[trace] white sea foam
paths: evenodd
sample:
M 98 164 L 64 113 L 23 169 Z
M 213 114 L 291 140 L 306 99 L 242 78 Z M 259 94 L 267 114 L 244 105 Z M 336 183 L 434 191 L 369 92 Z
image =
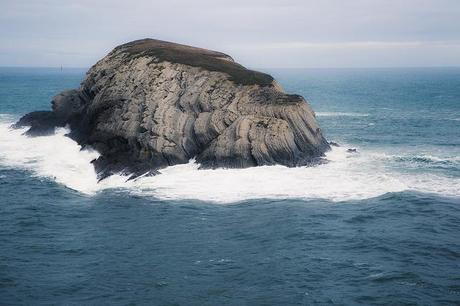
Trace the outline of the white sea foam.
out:
M 25 129 L 10 129 L 11 122 L 6 123 L 2 122 L 0 125 L 0 165 L 30 170 L 34 175 L 48 177 L 70 188 L 86 193 L 94 192 L 98 190 L 97 180 L 93 166 L 90 162 L 99 155 L 96 151 L 80 150 L 81 148 L 76 142 L 65 136 L 68 130 L 61 128 L 57 130 L 55 135 L 43 137 L 28 137 L 23 135 Z
M 195 199 L 220 203 L 231 203 L 248 199 L 267 198 L 281 199 L 290 198 L 318 198 L 336 201 L 356 200 L 374 197 L 390 192 L 409 190 L 438 193 L 449 196 L 460 196 L 459 179 L 424 174 L 416 175 L 409 175 L 388 170 L 375 155 L 364 152 L 359 154 L 347 153 L 345 147 L 334 148 L 327 156 L 328 163 L 313 167 L 288 168 L 283 166 L 268 166 L 244 169 L 198 170 L 199 165 L 192 161 L 187 164 L 174 166 L 161 170 L 162 174 L 152 177 L 142 177 L 128 182 L 126 176 L 115 175 L 98 183 L 96 174 L 90 162 L 98 156 L 97 152 L 84 150 L 72 140 L 64 136 L 67 131 L 59 128 L 56 135 L 32 138 L 22 135 L 25 130 L 13 130 L 9 128 L 11 122 L 2 122 L 0 126 L 0 166 L 28 169 L 34 175 L 50 178 L 63 185 L 86 194 L 93 194 L 106 189 L 120 188 L 130 192 L 162 199 Z

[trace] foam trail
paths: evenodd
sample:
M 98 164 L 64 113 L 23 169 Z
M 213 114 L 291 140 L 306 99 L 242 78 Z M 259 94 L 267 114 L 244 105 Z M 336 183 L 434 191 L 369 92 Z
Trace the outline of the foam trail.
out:
M 241 169 L 198 170 L 199 165 L 192 161 L 187 164 L 174 166 L 161 170 L 162 174 L 152 177 L 142 177 L 128 182 L 126 176 L 115 175 L 98 183 L 95 171 L 90 162 L 98 156 L 97 152 L 84 150 L 75 142 L 64 136 L 67 130 L 59 128 L 56 135 L 32 138 L 22 135 L 25 130 L 13 130 L 9 128 L 12 120 L 1 119 L 0 126 L 0 166 L 27 169 L 37 176 L 48 177 L 63 185 L 87 194 L 93 194 L 99 191 L 115 188 L 142 195 L 163 199 L 195 199 L 220 203 L 231 203 L 249 199 L 266 198 L 284 199 L 289 198 L 320 198 L 335 201 L 357 200 L 371 198 L 390 192 L 398 192 L 406 190 L 415 190 L 423 192 L 431 192 L 449 196 L 460 196 L 460 179 L 425 174 L 412 174 L 396 172 L 385 166 L 388 161 L 380 155 L 363 152 L 359 154 L 348 154 L 345 147 L 334 148 L 327 155 L 328 163 L 313 167 L 288 168 L 283 166 L 269 166 Z
M 323 117 L 366 117 L 370 115 L 366 113 L 342 112 L 316 112 L 316 116 Z

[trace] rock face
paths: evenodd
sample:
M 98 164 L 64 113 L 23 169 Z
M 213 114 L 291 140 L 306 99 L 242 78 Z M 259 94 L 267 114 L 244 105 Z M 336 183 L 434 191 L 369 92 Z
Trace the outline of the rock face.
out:
M 118 46 L 90 69 L 79 89 L 66 91 L 53 98 L 51 112 L 33 112 L 23 117 L 16 126 L 31 125 L 30 135 L 40 135 L 48 133 L 51 126 L 71 125 L 70 136 L 82 145 L 92 146 L 102 154 L 94 163 L 95 167 L 102 178 L 120 171 L 138 175 L 148 172 L 152 173 L 166 166 L 185 163 L 194 158 L 204 168 L 228 167 L 233 168 L 280 164 L 292 167 L 312 163 L 329 148 L 315 119 L 314 112 L 301 96 L 286 93 L 270 75 L 249 70 L 238 64 L 229 56 L 222 53 L 151 39 L 145 39 Z

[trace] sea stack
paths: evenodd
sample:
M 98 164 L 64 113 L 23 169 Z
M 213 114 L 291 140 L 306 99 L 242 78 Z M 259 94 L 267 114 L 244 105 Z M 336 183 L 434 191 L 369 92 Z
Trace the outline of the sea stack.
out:
M 55 126 L 70 126 L 70 136 L 84 147 L 90 146 L 100 152 L 100 157 L 93 162 L 96 170 L 101 178 L 120 172 L 136 176 L 147 173 L 154 174 L 160 169 L 168 166 L 187 163 L 193 158 L 204 168 L 242 168 L 255 166 L 280 164 L 291 167 L 307 165 L 315 162 L 329 147 L 315 118 L 315 114 L 303 97 L 286 93 L 270 75 L 247 69 L 225 54 L 204 49 L 151 39 L 142 39 L 118 46 L 89 70 L 80 88 L 62 92 L 53 98 L 51 111 L 32 112 L 20 119 L 16 126 L 31 126 L 28 135 L 42 135 L 52 132 Z

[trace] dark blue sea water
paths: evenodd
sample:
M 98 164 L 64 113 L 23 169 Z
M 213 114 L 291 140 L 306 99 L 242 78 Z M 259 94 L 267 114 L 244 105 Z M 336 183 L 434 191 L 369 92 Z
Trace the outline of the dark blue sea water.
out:
M 160 176 L 127 182 L 124 177 L 113 177 L 98 184 L 89 161 L 98 153 L 83 151 L 59 130 L 57 135 L 32 139 L 8 128 L 20 115 L 33 110 L 48 109 L 50 98 L 61 90 L 76 87 L 84 76 L 84 70 L 0 68 L 0 305 L 460 305 L 460 68 L 442 69 L 374 69 L 270 70 L 287 91 L 302 94 L 311 104 L 328 139 L 342 144 L 327 155 L 329 163 L 313 168 L 268 167 L 240 170 L 199 171 L 193 163 L 168 169 Z M 347 153 L 346 148 L 357 148 L 358 154 Z

